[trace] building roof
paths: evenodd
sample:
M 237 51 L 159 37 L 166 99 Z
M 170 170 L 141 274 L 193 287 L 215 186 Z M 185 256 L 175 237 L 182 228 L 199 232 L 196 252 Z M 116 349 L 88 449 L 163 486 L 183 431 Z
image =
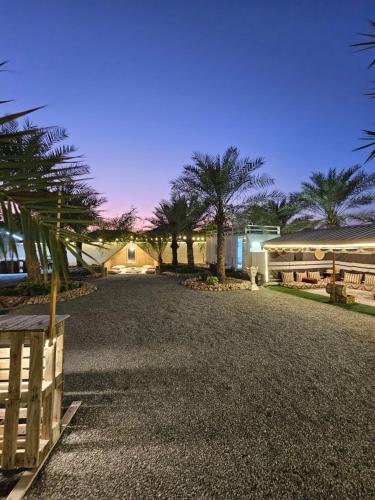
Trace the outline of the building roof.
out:
M 265 241 L 263 247 L 267 249 L 280 248 L 326 248 L 364 248 L 375 248 L 375 223 L 368 225 L 358 225 L 332 229 L 323 229 L 297 232 L 280 236 L 280 237 Z

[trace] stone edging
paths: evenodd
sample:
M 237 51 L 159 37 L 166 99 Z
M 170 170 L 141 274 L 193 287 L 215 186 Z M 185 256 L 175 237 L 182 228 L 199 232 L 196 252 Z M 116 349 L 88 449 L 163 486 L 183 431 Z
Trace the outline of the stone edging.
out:
M 227 291 L 244 290 L 248 290 L 250 287 L 250 281 L 245 280 L 241 280 L 234 278 L 227 278 L 226 283 L 219 283 L 215 285 L 210 285 L 205 282 L 201 281 L 197 278 L 191 278 L 181 282 L 183 285 L 195 290 L 211 291 L 216 292 Z
M 6 308 L 13 307 L 17 306 L 21 304 L 45 304 L 50 302 L 50 295 L 41 295 L 32 297 L 18 296 L 0 296 L 0 305 Z M 74 289 L 61 292 L 57 295 L 57 302 L 63 302 L 75 299 L 83 296 L 88 295 L 96 291 L 97 287 L 93 284 L 83 282 L 79 288 Z
M 187 273 L 177 273 L 169 271 L 165 271 L 161 273 L 163 276 L 181 278 L 185 279 L 189 278 L 193 278 L 195 279 L 200 277 L 202 273 L 203 272 Z

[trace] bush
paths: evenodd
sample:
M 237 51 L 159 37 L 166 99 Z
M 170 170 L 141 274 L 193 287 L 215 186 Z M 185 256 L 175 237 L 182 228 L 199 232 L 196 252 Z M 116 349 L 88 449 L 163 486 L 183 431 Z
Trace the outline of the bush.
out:
M 0 288 L 0 296 L 14 296 L 18 295 L 16 288 L 17 287 L 12 287 L 10 288 Z
M 214 286 L 218 284 L 219 282 L 219 281 L 218 277 L 214 276 L 208 276 L 206 279 L 206 283 L 211 286 Z
M 47 295 L 50 291 L 50 285 L 45 283 L 33 283 L 29 281 L 21 281 L 15 288 L 18 295 L 27 296 L 33 297 L 39 295 Z
M 33 283 L 29 281 L 22 281 L 13 289 L 13 293 L 9 293 L 6 295 L 17 295 L 33 297 L 33 296 L 48 295 L 51 289 L 50 283 Z M 73 282 L 64 282 L 60 284 L 59 292 L 62 292 L 78 288 L 80 287 L 80 283 L 72 281 Z M 2 293 L 0 291 L 0 296 Z

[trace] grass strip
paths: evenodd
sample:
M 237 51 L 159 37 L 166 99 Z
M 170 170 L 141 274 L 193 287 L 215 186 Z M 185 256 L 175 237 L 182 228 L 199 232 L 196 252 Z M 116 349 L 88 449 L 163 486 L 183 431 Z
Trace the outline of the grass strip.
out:
M 334 304 L 329 301 L 329 297 L 324 296 L 311 293 L 305 290 L 292 289 L 280 286 L 274 285 L 270 285 L 265 287 L 268 290 L 274 291 L 291 295 L 306 299 L 328 304 L 333 306 L 340 307 L 352 311 L 364 314 L 375 316 L 375 306 L 371 306 L 363 304 L 355 303 L 357 304 L 340 304 L 336 303 Z

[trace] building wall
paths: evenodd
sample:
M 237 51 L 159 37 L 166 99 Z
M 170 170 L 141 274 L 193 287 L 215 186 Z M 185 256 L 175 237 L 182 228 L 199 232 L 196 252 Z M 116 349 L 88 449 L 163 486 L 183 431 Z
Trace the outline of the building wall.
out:
M 90 265 L 95 264 L 100 265 L 105 264 L 106 267 L 112 267 L 120 264 L 138 267 L 145 265 L 155 265 L 156 261 L 151 257 L 134 242 L 130 242 L 126 244 L 113 242 L 102 245 L 83 244 L 82 248 L 84 260 Z M 193 243 L 193 248 L 195 264 L 203 266 L 206 262 L 206 241 L 196 242 Z M 178 255 L 178 261 L 183 264 L 187 264 L 187 255 L 186 242 L 179 242 Z M 14 260 L 25 260 L 24 250 L 21 242 L 17 247 L 18 256 L 7 256 L 9 260 L 13 257 Z M 163 254 L 163 261 L 166 263 L 172 263 L 172 252 L 169 243 Z M 132 245 L 135 249 L 135 262 L 128 262 L 128 250 Z M 76 266 L 76 257 L 70 252 L 68 252 L 68 262 L 70 266 Z
M 119 251 L 111 258 L 106 262 L 106 267 L 110 268 L 116 265 L 125 265 L 139 267 L 146 265 L 157 265 L 157 261 L 150 256 L 135 243 L 128 243 L 123 249 Z M 206 247 L 205 242 L 194 242 L 193 244 L 194 260 L 196 265 L 205 264 L 205 251 Z M 179 247 L 177 253 L 179 263 L 183 264 L 187 264 L 187 255 L 186 242 L 179 242 Z M 172 262 L 172 251 L 169 243 L 163 253 L 163 262 L 167 264 Z M 128 259 L 128 248 L 135 248 L 135 261 L 129 262 Z
M 200 242 L 193 242 L 193 247 L 194 261 L 196 265 L 202 265 L 206 263 L 206 241 Z M 187 264 L 187 247 L 186 242 L 182 241 L 178 242 L 179 248 L 178 246 L 177 252 L 178 262 L 182 264 Z M 164 263 L 172 263 L 172 251 L 169 242 L 163 254 L 163 259 Z
M 158 263 L 141 248 L 135 243 L 128 243 L 119 251 L 105 263 L 105 267 L 110 268 L 116 265 L 125 265 L 133 267 L 141 267 L 145 265 L 150 265 L 154 266 Z M 134 249 L 135 253 L 135 260 L 128 261 L 128 249 Z

